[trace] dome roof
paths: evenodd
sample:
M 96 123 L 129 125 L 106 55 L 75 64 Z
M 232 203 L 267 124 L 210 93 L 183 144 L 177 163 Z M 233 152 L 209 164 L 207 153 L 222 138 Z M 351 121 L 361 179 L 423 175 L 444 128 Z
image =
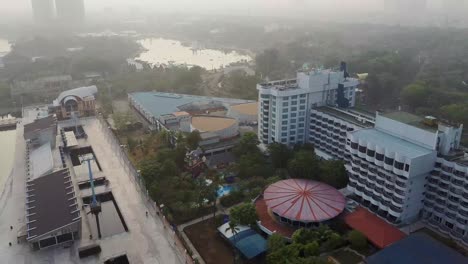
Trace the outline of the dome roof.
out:
M 334 218 L 344 210 L 345 204 L 345 198 L 338 190 L 326 184 L 314 181 L 302 179 L 289 179 L 277 182 L 269 186 L 264 193 L 264 199 L 269 209 L 280 216 L 294 221 L 309 222 L 319 222 Z

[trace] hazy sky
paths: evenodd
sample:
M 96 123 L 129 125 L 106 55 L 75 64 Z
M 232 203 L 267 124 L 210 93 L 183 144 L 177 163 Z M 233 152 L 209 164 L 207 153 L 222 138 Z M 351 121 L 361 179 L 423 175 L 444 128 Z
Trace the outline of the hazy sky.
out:
M 296 11 L 305 13 L 309 10 L 311 11 L 326 10 L 338 13 L 374 10 L 382 9 L 382 4 L 384 0 L 85 0 L 85 5 L 88 12 L 92 13 L 109 7 L 117 11 L 122 10 L 143 10 L 147 11 L 151 10 L 172 11 L 188 12 L 193 11 L 206 13 L 212 11 L 216 11 L 221 10 L 225 13 L 234 12 L 249 12 L 252 16 L 257 12 L 263 15 L 269 12 L 276 13 Z M 30 0 L 0 0 L 0 13 L 7 13 L 11 12 L 20 13 L 31 13 Z M 428 0 L 430 6 L 435 6 L 439 5 L 441 0 Z

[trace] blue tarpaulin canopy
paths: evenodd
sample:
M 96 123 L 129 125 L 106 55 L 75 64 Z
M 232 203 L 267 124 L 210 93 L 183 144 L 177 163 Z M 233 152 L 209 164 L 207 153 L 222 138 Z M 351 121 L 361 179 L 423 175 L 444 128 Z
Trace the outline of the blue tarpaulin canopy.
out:
M 459 264 L 464 264 L 468 263 L 468 259 L 456 251 L 426 235 L 422 233 L 415 233 L 389 246 L 366 259 L 366 264 L 438 264 L 442 263 Z
M 224 238 L 228 240 L 231 244 L 237 248 L 246 259 L 251 259 L 267 251 L 267 241 L 263 237 L 247 226 L 238 226 L 237 234 L 234 236 L 230 230 L 226 230 L 229 226 L 229 221 L 218 228 L 218 230 Z
M 243 239 L 237 242 L 235 246 L 247 259 L 251 259 L 261 254 L 266 251 L 267 247 L 267 243 L 265 239 L 261 236 L 259 234 L 255 234 L 246 237 Z

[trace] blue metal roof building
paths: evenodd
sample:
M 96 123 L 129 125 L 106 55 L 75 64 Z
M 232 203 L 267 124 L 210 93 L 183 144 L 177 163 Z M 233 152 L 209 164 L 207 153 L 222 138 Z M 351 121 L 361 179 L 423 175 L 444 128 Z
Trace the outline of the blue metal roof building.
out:
M 249 227 L 245 226 L 238 226 L 238 233 L 234 235 L 231 231 L 226 229 L 229 227 L 229 221 L 218 228 L 218 230 L 223 237 L 230 242 L 230 244 L 236 247 L 242 254 L 246 259 L 251 259 L 264 253 L 267 249 L 267 242 L 264 238 Z
M 188 104 L 195 103 L 204 103 L 217 102 L 227 104 L 239 104 L 253 102 L 252 100 L 248 100 L 228 98 L 223 98 L 203 96 L 182 94 L 169 93 L 159 92 L 137 92 L 129 94 L 129 98 L 133 99 L 137 104 L 147 112 L 151 114 L 155 118 L 159 118 L 161 115 L 168 114 L 179 111 L 181 111 L 180 107 Z
M 439 264 L 443 263 L 458 264 L 468 264 L 468 259 L 461 254 L 427 235 L 422 233 L 415 233 L 389 246 L 366 259 L 366 264 Z

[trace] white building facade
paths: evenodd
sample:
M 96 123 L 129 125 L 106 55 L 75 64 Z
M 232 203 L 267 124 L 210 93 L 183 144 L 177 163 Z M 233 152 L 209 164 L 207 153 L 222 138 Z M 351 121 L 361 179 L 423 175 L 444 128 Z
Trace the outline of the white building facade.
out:
M 349 175 L 348 189 L 355 200 L 387 221 L 396 225 L 405 225 L 421 218 L 430 227 L 468 246 L 468 154 L 460 144 L 463 126 L 439 121 L 432 117 L 423 118 L 404 112 L 371 115 L 349 108 L 337 107 L 338 85 L 342 85 L 345 98 L 349 101 L 349 107 L 354 106 L 355 100 L 354 90 L 358 84 L 357 80 L 344 78 L 344 72 L 320 71 L 299 72 L 296 79 L 276 81 L 257 85 L 259 91 L 258 134 L 261 143 L 268 144 L 275 142 L 286 144 L 290 146 L 300 143 L 312 143 L 315 147 L 316 154 L 322 158 L 343 160 Z
M 297 144 L 306 143 L 308 139 L 309 122 L 310 112 L 312 108 L 326 105 L 336 105 L 341 92 L 350 107 L 355 105 L 355 90 L 359 83 L 357 79 L 351 78 L 345 78 L 345 71 L 317 70 L 304 72 L 297 72 L 297 79 L 290 79 L 258 84 L 256 89 L 259 91 L 258 132 L 260 142 L 264 144 L 269 144 L 275 142 L 286 144 L 290 146 Z

